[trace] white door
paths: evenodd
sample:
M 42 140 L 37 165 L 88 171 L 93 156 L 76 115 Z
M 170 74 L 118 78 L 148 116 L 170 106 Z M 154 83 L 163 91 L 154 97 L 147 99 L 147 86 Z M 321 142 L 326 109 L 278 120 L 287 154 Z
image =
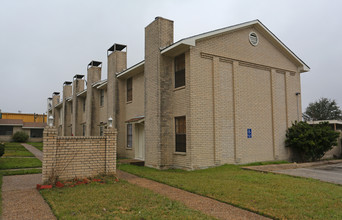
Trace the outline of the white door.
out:
M 144 128 L 144 124 L 139 123 L 137 124 L 136 125 L 136 140 L 135 151 L 135 155 L 136 159 L 144 160 L 145 158 L 145 147 Z

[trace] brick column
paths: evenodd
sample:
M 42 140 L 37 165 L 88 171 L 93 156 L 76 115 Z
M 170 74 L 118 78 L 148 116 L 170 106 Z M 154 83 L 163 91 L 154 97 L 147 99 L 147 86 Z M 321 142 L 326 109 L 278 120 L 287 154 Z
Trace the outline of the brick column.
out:
M 54 162 L 56 158 L 57 135 L 57 130 L 54 126 L 52 127 L 47 126 L 44 130 L 43 135 L 43 153 L 42 174 L 42 178 L 43 182 L 49 181 L 48 180 L 51 175 L 53 171 L 54 166 Z
M 105 172 L 107 175 L 110 174 L 116 174 L 116 165 L 117 139 L 117 133 L 116 129 L 110 128 L 108 128 L 104 130 L 104 135 L 106 139 L 106 143 L 105 148 L 106 146 L 105 153 Z

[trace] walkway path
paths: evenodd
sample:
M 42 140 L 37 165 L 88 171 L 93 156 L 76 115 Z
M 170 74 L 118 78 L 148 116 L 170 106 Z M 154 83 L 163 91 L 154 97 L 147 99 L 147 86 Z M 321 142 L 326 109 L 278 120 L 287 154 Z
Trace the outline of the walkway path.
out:
M 29 151 L 33 154 L 34 154 L 36 158 L 38 158 L 41 162 L 43 159 L 43 152 L 39 150 L 33 146 L 32 146 L 28 144 L 23 143 L 22 146 L 23 146 Z
M 268 219 L 268 218 L 256 214 L 233 206 L 222 202 L 195 194 L 176 188 L 147 179 L 138 177 L 120 170 L 117 170 L 117 174 L 120 179 L 124 179 L 131 183 L 151 190 L 155 192 L 163 195 L 173 200 L 176 200 L 181 202 L 187 206 L 192 209 L 198 210 L 208 215 L 215 217 L 219 219 Z
M 3 209 L 2 218 L 4 220 L 15 220 L 19 219 L 24 220 L 33 219 L 37 220 L 44 219 L 50 220 L 51 219 L 56 219 L 48 205 L 36 189 L 36 184 L 41 184 L 42 180 L 41 174 L 32 174 L 28 175 L 3 176 L 2 193 L 2 211 Z M 38 159 L 42 160 L 43 156 L 42 152 L 38 150 L 34 147 L 27 144 L 23 144 L 23 146 L 35 155 Z

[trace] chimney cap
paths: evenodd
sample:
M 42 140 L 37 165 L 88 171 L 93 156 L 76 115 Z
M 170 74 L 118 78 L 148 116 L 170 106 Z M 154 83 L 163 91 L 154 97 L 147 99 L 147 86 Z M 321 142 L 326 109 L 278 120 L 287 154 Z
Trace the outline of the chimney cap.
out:
M 108 50 L 109 51 L 113 51 L 111 52 L 116 51 L 121 51 L 127 47 L 127 45 L 119 44 L 116 43 L 112 45 Z
M 72 78 L 76 79 L 80 79 L 84 78 L 84 75 L 78 74 L 77 74 Z
M 59 95 L 61 93 L 59 92 L 53 92 L 53 97 L 55 95 Z
M 103 62 L 97 61 L 93 61 L 95 60 L 91 61 L 88 65 L 88 69 L 91 67 L 96 66 L 97 67 L 103 64 L 101 63 Z
M 52 98 L 50 97 L 48 97 L 48 100 L 52 100 Z
M 69 85 L 73 83 L 70 81 L 66 81 L 62 84 L 65 85 Z

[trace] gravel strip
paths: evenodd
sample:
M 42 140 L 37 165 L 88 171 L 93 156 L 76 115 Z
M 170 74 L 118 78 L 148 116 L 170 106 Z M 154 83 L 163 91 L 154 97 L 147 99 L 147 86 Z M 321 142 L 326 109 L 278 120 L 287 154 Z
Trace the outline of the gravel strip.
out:
M 214 217 L 220 219 L 269 219 L 265 217 L 233 206 L 222 202 L 192 193 L 150 180 L 143 178 L 138 177 L 134 175 L 124 172 L 120 170 L 117 170 L 117 174 L 119 178 L 123 179 L 131 183 L 151 190 L 155 192 L 165 196 L 173 200 L 179 201 L 181 202 L 190 208 L 200 211 L 206 214 Z
M 23 146 L 29 151 L 33 154 L 34 154 L 36 158 L 38 158 L 41 162 L 43 159 L 43 152 L 32 146 L 28 144 L 24 144 L 23 142 L 22 146 Z

